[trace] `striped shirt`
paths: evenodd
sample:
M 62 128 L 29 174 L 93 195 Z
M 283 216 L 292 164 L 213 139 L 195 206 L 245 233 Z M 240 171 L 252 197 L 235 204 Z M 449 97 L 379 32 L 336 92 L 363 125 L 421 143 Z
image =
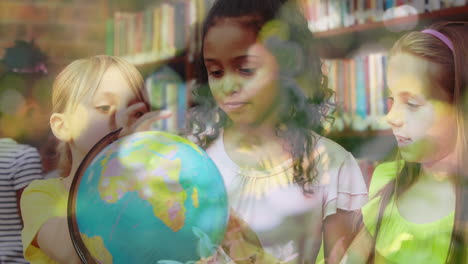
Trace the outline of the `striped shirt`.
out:
M 36 149 L 27 145 L 19 144 L 10 139 L 4 138 L 0 138 L 0 264 L 19 263 L 29 263 L 24 260 L 22 247 L 21 236 L 22 223 L 20 218 L 18 204 L 16 198 L 16 192 L 26 187 L 31 181 L 42 178 L 42 168 L 39 154 Z

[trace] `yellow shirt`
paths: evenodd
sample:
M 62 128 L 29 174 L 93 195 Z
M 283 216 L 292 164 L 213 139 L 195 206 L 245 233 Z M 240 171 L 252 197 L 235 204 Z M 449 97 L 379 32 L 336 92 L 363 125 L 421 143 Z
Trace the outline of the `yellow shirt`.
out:
M 52 178 L 45 180 L 37 180 L 32 182 L 23 192 L 21 200 L 21 208 L 24 225 L 22 232 L 22 242 L 25 259 L 32 264 L 44 264 L 57 263 L 51 259 L 39 248 L 33 245 L 32 242 L 37 235 L 42 225 L 48 220 L 55 217 L 67 217 L 67 209 L 68 193 L 60 178 Z

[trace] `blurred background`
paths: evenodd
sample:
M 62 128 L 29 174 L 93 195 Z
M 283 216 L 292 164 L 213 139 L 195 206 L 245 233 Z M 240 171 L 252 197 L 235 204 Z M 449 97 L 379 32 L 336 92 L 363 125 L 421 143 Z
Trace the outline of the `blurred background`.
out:
M 41 153 L 45 172 L 53 170 L 55 165 L 55 140 L 48 127 L 52 83 L 57 73 L 73 60 L 99 54 L 119 55 L 136 66 L 143 74 L 153 108 L 172 110 L 176 114 L 170 119 L 159 124 L 158 129 L 179 133 L 184 129 L 186 109 L 191 106 L 190 91 L 194 55 L 199 47 L 200 24 L 214 0 L 4 0 L 0 0 L 0 137 L 10 137 L 22 143 L 28 143 L 38 148 Z M 324 62 L 323 69 L 328 75 L 330 88 L 336 92 L 335 122 L 327 126 L 326 135 L 341 144 L 358 158 L 366 175 L 370 175 L 376 162 L 392 157 L 395 145 L 394 139 L 383 118 L 387 110 L 385 73 L 387 60 L 387 51 L 398 37 L 410 30 L 418 30 L 435 21 L 446 20 L 468 20 L 468 4 L 465 0 L 299 0 L 317 40 L 317 48 Z

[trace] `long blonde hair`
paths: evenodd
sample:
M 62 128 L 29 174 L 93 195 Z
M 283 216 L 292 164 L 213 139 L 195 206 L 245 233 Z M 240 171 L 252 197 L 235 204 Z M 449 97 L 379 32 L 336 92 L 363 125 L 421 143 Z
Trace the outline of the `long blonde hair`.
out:
M 52 98 L 52 113 L 65 113 L 74 111 L 81 102 L 91 99 L 99 86 L 105 72 L 111 67 L 116 67 L 121 73 L 123 77 L 141 101 L 148 102 L 148 97 L 144 87 L 144 81 L 138 70 L 131 64 L 115 56 L 99 55 L 83 59 L 75 60 L 66 67 L 56 78 L 53 85 Z M 62 177 L 66 176 L 70 173 L 72 157 L 70 147 L 68 142 L 59 142 L 57 147 L 58 161 L 58 168 Z

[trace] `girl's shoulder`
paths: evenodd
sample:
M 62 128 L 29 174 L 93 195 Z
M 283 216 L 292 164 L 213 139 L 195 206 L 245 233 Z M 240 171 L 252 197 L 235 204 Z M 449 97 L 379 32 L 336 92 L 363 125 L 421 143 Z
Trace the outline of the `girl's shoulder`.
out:
M 322 136 L 316 136 L 316 139 L 311 160 L 313 160 L 318 171 L 323 176 L 328 176 L 321 179 L 327 182 L 334 182 L 342 184 L 346 182 L 352 185 L 361 185 L 367 192 L 367 188 L 358 163 L 351 153 L 334 141 Z
M 400 169 L 403 167 L 404 163 L 403 161 L 394 161 L 390 162 L 380 163 L 374 170 L 370 181 L 369 192 L 371 197 L 378 193 L 384 186 L 396 177 Z
M 343 147 L 334 141 L 330 139 L 315 133 L 311 135 L 316 139 L 313 152 L 314 158 L 319 159 L 325 159 L 328 163 L 339 164 L 343 163 L 348 159 L 354 159 L 351 153 Z
M 314 148 L 315 162 L 317 170 L 320 176 L 320 185 L 325 187 L 324 212 L 324 217 L 336 213 L 338 209 L 349 211 L 359 210 L 368 201 L 367 186 L 358 164 L 353 155 L 337 143 L 323 136 L 318 136 Z
M 381 198 L 379 191 L 384 187 L 392 180 L 396 177 L 398 171 L 403 164 L 403 161 L 393 161 L 379 164 L 375 169 L 370 180 L 369 192 L 370 202 L 364 206 L 362 211 L 363 215 L 364 222 L 368 230 L 372 235 L 375 230 L 375 227 L 380 206 Z
M 34 193 L 44 193 L 53 196 L 61 196 L 67 193 L 67 191 L 64 186 L 62 182 L 62 178 L 51 178 L 47 179 L 43 179 L 32 181 L 24 191 L 22 195 L 26 195 Z
M 384 162 L 379 164 L 375 169 L 373 174 L 376 175 L 382 175 L 395 177 L 396 176 L 396 172 L 403 167 L 404 163 L 404 161 L 392 161 L 390 162 Z

